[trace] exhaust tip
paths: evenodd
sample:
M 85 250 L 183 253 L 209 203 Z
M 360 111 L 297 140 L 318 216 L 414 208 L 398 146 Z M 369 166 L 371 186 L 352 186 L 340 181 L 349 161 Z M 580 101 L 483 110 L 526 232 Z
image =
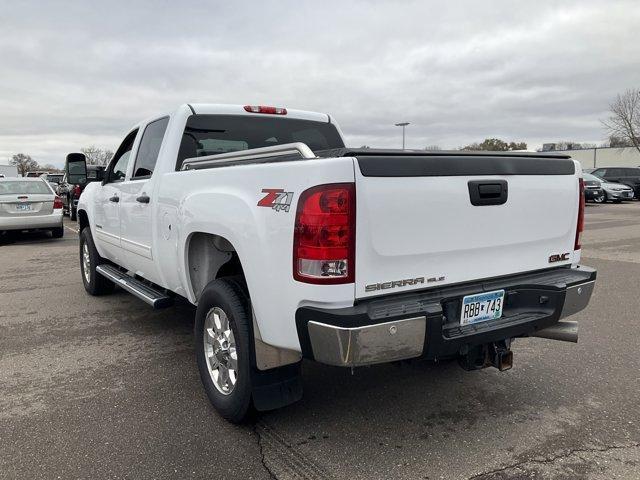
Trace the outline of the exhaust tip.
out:
M 532 333 L 530 336 L 574 343 L 578 343 L 578 322 L 573 321 L 562 320 L 551 326 Z

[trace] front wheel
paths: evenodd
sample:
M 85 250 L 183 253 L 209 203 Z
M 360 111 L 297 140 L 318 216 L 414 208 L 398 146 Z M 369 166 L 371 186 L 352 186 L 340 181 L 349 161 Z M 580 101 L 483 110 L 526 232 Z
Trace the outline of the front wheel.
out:
M 114 283 L 98 273 L 95 268 L 106 261 L 98 253 L 93 240 L 90 228 L 86 227 L 82 231 L 80 235 L 80 267 L 84 286 L 86 291 L 90 294 L 95 296 L 107 294 L 112 292 L 114 288 Z
M 602 194 L 604 195 L 594 197 L 593 201 L 598 204 L 605 203 L 606 199 L 605 194 Z
M 205 288 L 199 300 L 196 314 L 195 327 L 196 357 L 200 375 L 205 391 L 211 403 L 224 418 L 234 423 L 240 423 L 247 418 L 251 410 L 251 396 L 252 392 L 250 360 L 250 309 L 248 305 L 248 299 L 237 282 L 226 278 L 211 281 Z

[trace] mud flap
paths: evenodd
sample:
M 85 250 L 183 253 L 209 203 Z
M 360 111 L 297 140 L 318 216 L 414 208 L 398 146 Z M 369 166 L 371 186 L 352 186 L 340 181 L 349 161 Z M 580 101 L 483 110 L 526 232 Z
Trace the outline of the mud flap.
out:
M 252 369 L 252 398 L 255 409 L 259 411 L 266 411 L 284 407 L 300 400 L 303 394 L 303 388 L 301 372 L 301 362 L 276 368 L 269 370 L 261 371 L 254 367 Z

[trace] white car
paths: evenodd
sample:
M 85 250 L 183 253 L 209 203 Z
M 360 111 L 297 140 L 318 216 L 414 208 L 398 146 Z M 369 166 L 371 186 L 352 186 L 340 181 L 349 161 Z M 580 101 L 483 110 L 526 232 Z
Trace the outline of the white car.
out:
M 192 104 L 142 122 L 128 132 L 106 170 L 103 181 L 88 183 L 79 200 L 80 268 L 85 289 L 94 296 L 109 293 L 117 285 L 155 307 L 169 306 L 176 295 L 196 305 L 195 340 L 198 367 L 207 396 L 220 413 L 230 421 L 242 421 L 252 404 L 258 411 L 281 407 L 301 398 L 301 359 L 350 368 L 420 357 L 433 360 L 457 357 L 465 369 L 512 367 L 511 340 L 529 335 L 577 342 L 577 325 L 563 319 L 587 307 L 597 272 L 579 264 L 584 216 L 584 198 L 580 164 L 561 154 L 376 150 L 346 148 L 338 126 L 330 115 L 275 107 Z M 71 153 L 66 159 L 70 183 L 86 182 L 85 156 Z
M 39 178 L 0 178 L 0 232 L 7 231 L 40 230 L 49 230 L 54 238 L 62 238 L 64 233 L 62 210 L 62 202 L 45 179 Z

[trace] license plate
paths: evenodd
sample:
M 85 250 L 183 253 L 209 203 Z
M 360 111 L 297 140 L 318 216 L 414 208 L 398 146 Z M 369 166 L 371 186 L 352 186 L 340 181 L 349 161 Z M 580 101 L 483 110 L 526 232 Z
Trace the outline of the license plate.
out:
M 17 204 L 16 206 L 16 210 L 21 211 L 29 211 L 32 209 L 30 204 Z
M 462 302 L 460 325 L 466 325 L 501 318 L 502 314 L 505 290 L 498 290 L 490 292 L 465 296 Z

